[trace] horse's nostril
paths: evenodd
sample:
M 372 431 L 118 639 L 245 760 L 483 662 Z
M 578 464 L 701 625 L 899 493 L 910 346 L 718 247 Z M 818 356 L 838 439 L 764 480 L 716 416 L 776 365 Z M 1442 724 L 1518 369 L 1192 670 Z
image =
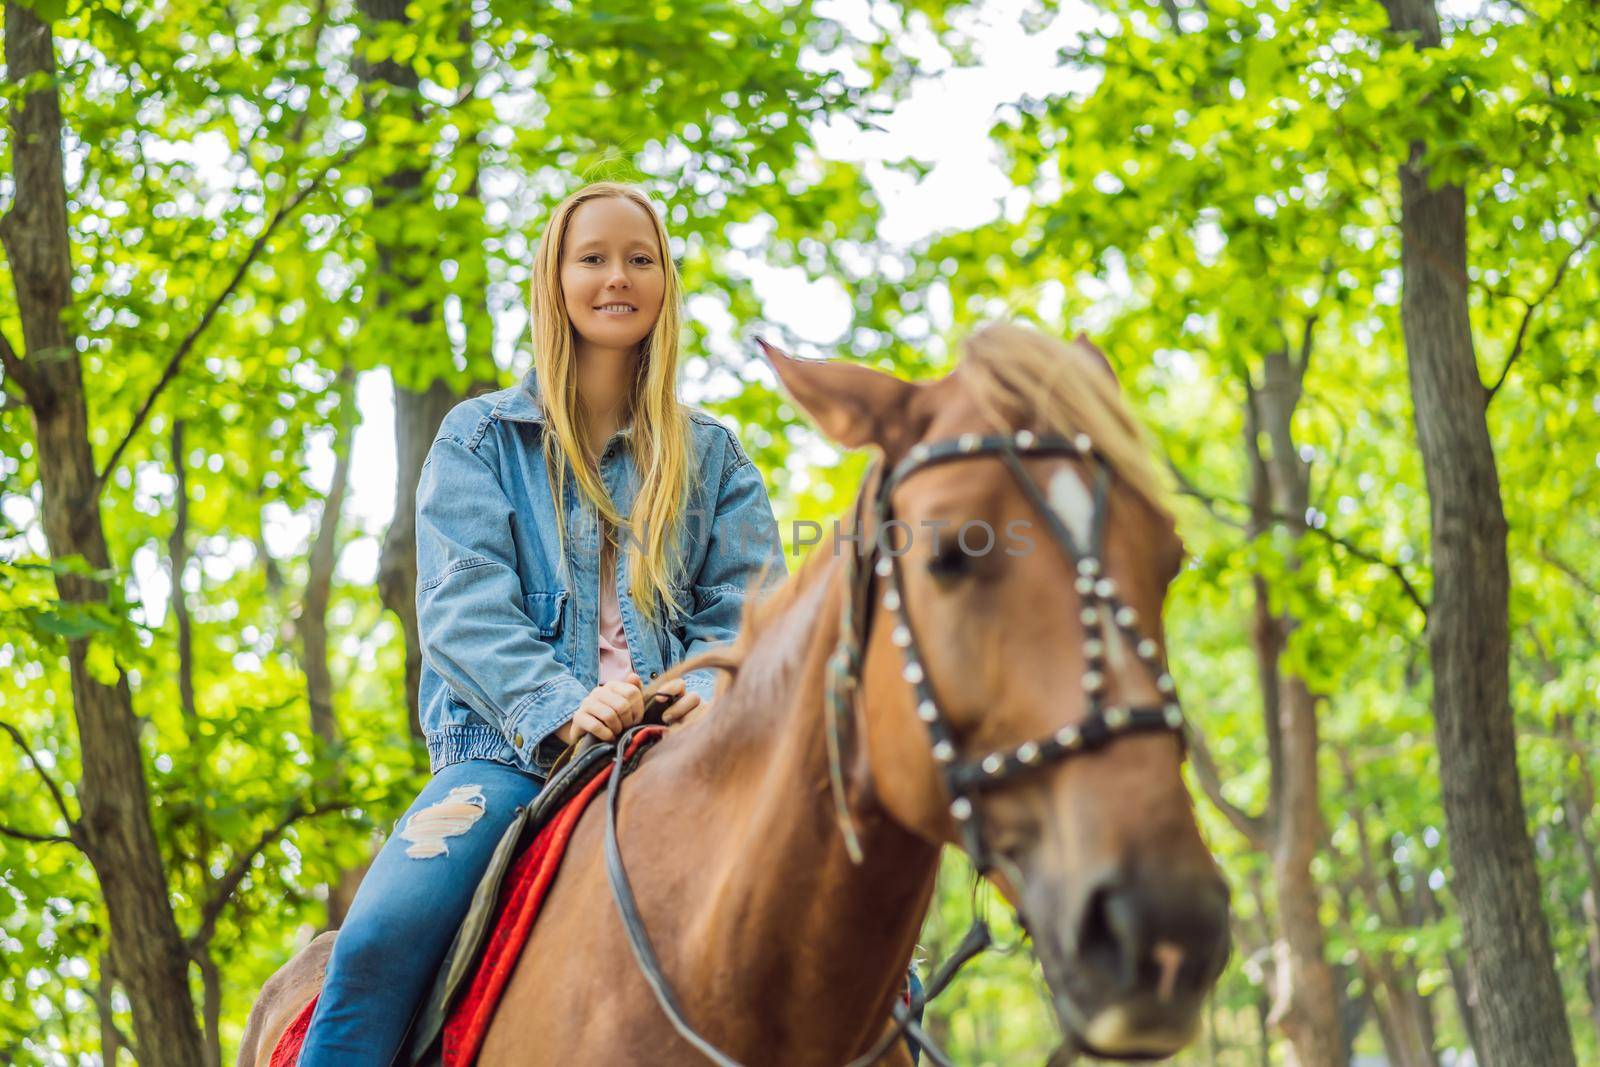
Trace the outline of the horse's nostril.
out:
M 1137 951 L 1139 943 L 1139 914 L 1127 890 L 1107 884 L 1093 891 L 1082 913 L 1078 933 L 1078 950 L 1083 962 L 1113 982 L 1119 992 L 1132 985 L 1137 973 Z

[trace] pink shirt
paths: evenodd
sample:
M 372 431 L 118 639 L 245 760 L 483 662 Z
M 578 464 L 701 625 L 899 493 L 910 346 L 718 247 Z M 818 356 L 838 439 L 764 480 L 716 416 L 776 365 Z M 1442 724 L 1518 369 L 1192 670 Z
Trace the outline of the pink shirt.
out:
M 614 550 L 607 541 L 602 548 L 601 556 L 598 657 L 598 683 L 603 685 L 611 681 L 624 679 L 633 669 L 621 617 L 613 557 Z

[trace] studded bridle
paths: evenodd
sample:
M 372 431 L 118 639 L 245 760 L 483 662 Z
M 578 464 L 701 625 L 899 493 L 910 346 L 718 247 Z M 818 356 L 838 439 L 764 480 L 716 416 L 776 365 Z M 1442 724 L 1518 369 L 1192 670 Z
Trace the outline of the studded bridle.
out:
M 1184 733 L 1184 719 L 1172 676 L 1163 667 L 1160 644 L 1140 630 L 1138 613 L 1119 599 L 1115 582 L 1103 573 L 1103 550 L 1112 470 L 1085 433 L 1069 437 L 1021 430 L 1013 434 L 967 435 L 915 445 L 871 490 L 875 465 L 855 503 L 856 549 L 845 557 L 845 589 L 839 642 L 829 664 L 827 734 L 836 813 L 851 854 L 859 862 L 860 852 L 844 788 L 841 734 L 851 722 L 871 620 L 871 594 L 874 575 L 888 583 L 880 601 L 894 621 L 890 641 L 902 650 L 904 679 L 913 689 L 916 714 L 928 729 L 933 756 L 949 796 L 949 809 L 960 830 L 966 852 L 981 873 L 993 865 L 983 838 L 978 806 L 981 794 L 1034 769 L 1099 749 L 1122 736 L 1152 732 Z M 1089 706 L 1085 718 L 1044 737 L 973 759 L 962 759 L 953 728 L 930 685 L 923 655 L 907 614 L 898 555 L 886 551 L 879 535 L 894 518 L 891 493 L 913 475 L 932 466 L 983 456 L 996 456 L 1006 465 L 1045 521 L 1050 534 L 1076 567 L 1075 587 L 1082 601 L 1078 619 L 1084 630 L 1082 686 Z M 1021 456 L 1062 456 L 1085 461 L 1093 470 L 1090 544 L 1080 546 L 1022 464 Z M 1099 635 L 1102 625 L 1113 626 L 1152 675 L 1163 703 L 1153 706 L 1106 704 L 1105 640 Z M 874 521 L 870 533 L 860 525 L 869 490 Z

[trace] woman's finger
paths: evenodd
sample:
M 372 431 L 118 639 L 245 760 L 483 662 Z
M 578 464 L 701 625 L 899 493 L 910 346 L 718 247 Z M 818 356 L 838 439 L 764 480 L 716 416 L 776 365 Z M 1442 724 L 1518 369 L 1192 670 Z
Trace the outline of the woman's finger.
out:
M 643 702 L 642 689 L 637 685 L 625 680 L 619 680 L 608 683 L 608 691 L 622 698 L 623 704 L 613 704 L 622 715 L 631 717 L 635 723 L 643 716 Z
M 664 722 L 670 724 L 676 722 L 693 710 L 702 702 L 699 693 L 686 693 L 665 710 L 662 717 Z
M 575 717 L 578 730 L 593 735 L 602 741 L 609 742 L 613 741 L 616 735 L 598 718 L 587 710 L 581 710 Z
M 623 713 L 628 720 L 629 725 L 635 724 L 642 720 L 644 712 L 644 701 L 642 689 L 636 685 L 629 685 L 626 694 L 626 708 Z
M 628 702 L 626 697 L 608 688 L 601 688 L 591 693 L 589 698 L 598 709 L 602 708 L 619 713 L 625 711 Z

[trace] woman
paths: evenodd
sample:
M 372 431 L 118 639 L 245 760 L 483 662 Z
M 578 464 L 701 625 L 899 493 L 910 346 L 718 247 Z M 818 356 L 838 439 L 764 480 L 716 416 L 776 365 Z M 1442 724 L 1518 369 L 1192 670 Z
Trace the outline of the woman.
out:
M 642 192 L 625 185 L 596 182 L 559 204 L 539 244 L 530 295 L 535 365 L 520 386 L 466 401 L 445 417 L 422 470 L 417 503 L 418 621 L 424 656 L 420 682 L 421 715 L 433 774 L 366 875 L 337 940 L 300 1059 L 302 1067 L 389 1064 L 456 931 L 496 844 L 518 808 L 534 799 L 560 750 L 586 732 L 609 742 L 643 717 L 642 688 L 668 665 L 736 636 L 746 594 L 782 578 L 786 569 L 764 481 L 732 433 L 710 416 L 682 407 L 676 397 L 681 288 L 663 225 Z M 676 721 L 711 698 L 714 675 L 699 670 L 667 684 L 666 722 Z

